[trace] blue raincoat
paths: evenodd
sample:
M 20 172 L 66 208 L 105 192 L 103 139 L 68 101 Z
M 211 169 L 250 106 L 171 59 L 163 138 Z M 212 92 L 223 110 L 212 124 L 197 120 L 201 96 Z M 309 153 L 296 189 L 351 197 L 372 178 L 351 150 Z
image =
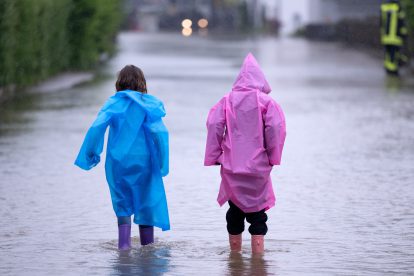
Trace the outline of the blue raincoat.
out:
M 150 225 L 158 227 L 164 231 L 170 229 L 168 210 L 165 192 L 162 177 L 167 175 L 169 170 L 168 137 L 168 131 L 162 121 L 162 117 L 166 114 L 162 102 L 154 96 L 130 90 L 118 92 L 107 100 L 86 135 L 75 164 L 86 171 L 100 163 L 100 155 L 103 149 L 104 137 L 107 127 L 110 126 L 107 147 L 107 153 L 105 167 L 107 180 L 109 185 L 113 208 L 117 216 L 129 216 L 134 215 L 134 223 L 141 225 Z

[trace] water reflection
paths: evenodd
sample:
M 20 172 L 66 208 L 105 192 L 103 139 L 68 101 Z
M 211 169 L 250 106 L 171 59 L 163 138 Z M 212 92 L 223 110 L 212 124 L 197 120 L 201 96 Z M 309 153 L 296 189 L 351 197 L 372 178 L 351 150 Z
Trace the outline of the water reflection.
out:
M 402 78 L 400 92 L 390 95 L 384 87 L 383 71 L 380 62 L 355 51 L 341 48 L 331 44 L 310 43 L 302 40 L 259 38 L 255 40 L 238 41 L 200 38 L 182 39 L 182 35 L 129 33 L 119 36 L 119 54 L 102 69 L 106 75 L 94 83 L 67 90 L 33 96 L 27 95 L 0 108 L 0 208 L 3 218 L 13 221 L 13 234 L 8 223 L 0 225 L 0 275 L 50 274 L 175 275 L 357 275 L 368 271 L 373 275 L 409 275 L 413 270 L 414 176 L 414 80 Z M 100 107 L 112 93 L 115 71 L 130 62 L 143 67 L 153 94 L 163 100 L 167 110 L 166 122 L 171 134 L 171 174 L 164 180 L 175 230 L 161 235 L 167 241 L 154 248 L 141 249 L 136 239 L 133 251 L 118 254 L 113 222 L 103 163 L 88 174 L 71 165 L 86 131 Z M 274 90 L 271 95 L 281 103 L 289 120 L 289 131 L 283 166 L 273 171 L 279 204 L 269 211 L 271 234 L 267 240 L 265 259 L 252 259 L 247 244 L 241 256 L 229 257 L 223 242 L 227 233 L 223 224 L 226 210 L 218 208 L 215 201 L 220 178 L 217 169 L 203 167 L 205 140 L 205 121 L 209 109 L 230 88 L 239 69 L 240 61 L 248 51 L 256 52 Z M 39 217 L 61 222 L 48 230 L 46 239 Z M 99 241 L 110 241 L 102 246 Z M 221 231 L 220 236 L 211 231 Z
M 34 109 L 40 97 L 36 97 L 35 95 L 22 92 L 11 101 L 4 104 L 0 105 L 0 136 L 16 134 L 20 132 L 24 132 L 30 129 L 26 126 L 33 120 L 28 113 Z
M 113 271 L 110 275 L 163 275 L 169 271 L 170 257 L 170 248 L 164 245 L 150 245 L 152 246 L 140 247 L 137 249 L 133 249 L 126 251 L 121 251 L 117 252 L 117 258 L 114 260 Z
M 391 93 L 396 93 L 400 91 L 402 87 L 401 83 L 401 79 L 397 76 L 387 76 L 385 80 L 385 86 L 387 91 Z
M 259 276 L 274 275 L 273 273 L 269 275 L 267 269 L 268 265 L 266 260 L 265 260 L 263 255 L 250 255 L 246 258 L 240 253 L 235 252 L 231 252 L 229 255 L 227 268 L 228 268 L 227 275 L 231 276 L 235 276 L 252 275 Z

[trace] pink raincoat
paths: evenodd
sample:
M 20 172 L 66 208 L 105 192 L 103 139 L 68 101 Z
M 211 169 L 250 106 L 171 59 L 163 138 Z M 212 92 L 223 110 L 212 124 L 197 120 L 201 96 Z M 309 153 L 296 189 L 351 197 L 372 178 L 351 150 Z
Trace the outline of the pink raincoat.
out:
M 221 164 L 221 175 L 222 179 L 217 200 L 221 207 L 228 199 L 246 213 L 254 212 L 273 207 L 275 203 L 275 197 L 270 176 L 272 166 L 280 164 L 286 133 L 285 120 L 283 112 L 279 105 L 267 94 L 272 91 L 253 55 L 249 53 L 245 59 L 240 72 L 234 84 L 231 92 L 225 96 L 210 110 L 207 121 L 208 134 L 207 139 L 204 165 L 208 166 Z

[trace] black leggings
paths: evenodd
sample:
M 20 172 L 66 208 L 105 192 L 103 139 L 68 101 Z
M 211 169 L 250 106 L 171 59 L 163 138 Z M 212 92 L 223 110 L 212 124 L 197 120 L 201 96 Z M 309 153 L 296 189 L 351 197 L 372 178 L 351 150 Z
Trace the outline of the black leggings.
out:
M 230 206 L 229 211 L 228 209 L 226 216 L 228 234 L 235 235 L 241 234 L 244 230 L 245 226 L 244 225 L 245 218 L 250 225 L 248 230 L 251 235 L 266 235 L 268 229 L 266 223 L 267 219 L 267 215 L 264 210 L 257 212 L 249 213 L 245 213 L 232 202 L 228 201 Z
M 120 216 L 122 217 L 117 217 L 118 222 L 118 226 L 120 225 L 127 224 L 131 225 L 131 217 L 125 216 Z M 139 225 L 139 226 L 141 229 L 146 228 L 153 227 L 149 225 Z

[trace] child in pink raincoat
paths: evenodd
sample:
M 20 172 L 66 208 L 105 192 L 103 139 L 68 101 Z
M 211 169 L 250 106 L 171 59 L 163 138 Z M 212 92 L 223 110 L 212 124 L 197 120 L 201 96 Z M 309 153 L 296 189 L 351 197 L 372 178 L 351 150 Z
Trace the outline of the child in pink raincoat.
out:
M 286 133 L 285 119 L 281 108 L 268 94 L 272 91 L 253 55 L 249 53 L 245 59 L 239 74 L 230 93 L 226 95 L 210 110 L 207 121 L 208 131 L 204 164 L 208 166 L 215 165 L 221 165 L 221 175 L 222 179 L 217 201 L 221 206 L 228 201 L 230 207 L 226 215 L 227 227 L 229 234 L 230 247 L 232 251 L 240 251 L 245 218 L 250 224 L 249 231 L 252 236 L 251 243 L 253 253 L 264 253 L 264 236 L 267 232 L 267 216 L 265 212 L 275 205 L 275 196 L 273 191 L 270 173 L 274 165 L 280 165 Z

